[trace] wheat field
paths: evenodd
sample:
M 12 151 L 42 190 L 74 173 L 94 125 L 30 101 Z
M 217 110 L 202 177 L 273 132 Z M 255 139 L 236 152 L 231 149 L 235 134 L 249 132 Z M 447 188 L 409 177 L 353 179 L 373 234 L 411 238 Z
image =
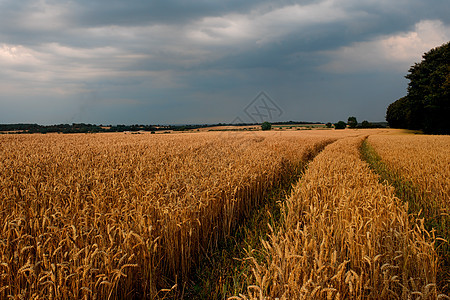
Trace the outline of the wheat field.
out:
M 0 137 L 0 196 L 1 237 L 0 242 L 0 298 L 36 299 L 40 298 L 57 299 L 123 299 L 132 296 L 146 298 L 160 297 L 168 289 L 185 278 L 203 255 L 216 246 L 223 236 L 230 235 L 235 223 L 258 202 L 262 200 L 267 190 L 293 172 L 305 160 L 335 139 L 320 134 L 303 137 L 291 134 L 246 134 L 201 133 L 186 135 L 134 135 L 114 134 L 78 135 L 5 135 Z
M 263 243 L 263 249 L 255 249 L 248 255 L 253 263 L 254 284 L 241 294 L 229 299 L 436 299 L 438 295 L 436 284 L 437 256 L 434 247 L 434 237 L 423 227 L 423 220 L 415 220 L 407 214 L 407 205 L 396 198 L 392 187 L 380 183 L 378 178 L 360 158 L 359 149 L 364 137 L 352 137 L 340 140 L 329 146 L 314 159 L 286 202 L 284 209 L 283 221 L 279 230 L 271 233 Z
M 437 209 L 428 213 L 448 217 L 450 213 L 450 136 L 427 136 L 405 135 L 373 135 L 368 138 L 369 144 L 373 146 L 382 159 L 392 171 L 399 173 L 400 176 L 409 181 L 423 193 L 421 196 L 422 203 L 417 204 L 425 209 Z M 450 223 L 447 223 L 447 230 L 450 231 Z
M 391 177 L 400 178 L 399 186 L 405 196 L 410 198 L 410 210 L 421 218 L 425 218 L 426 224 L 429 230 L 435 230 L 438 238 L 438 251 L 441 257 L 439 264 L 438 275 L 441 286 L 450 292 L 450 165 L 450 136 L 396 135 L 389 135 L 376 135 L 368 137 L 368 142 L 380 156 L 388 171 L 392 173 Z
M 439 290 L 435 287 L 438 258 L 434 247 L 435 237 L 425 229 L 422 221 L 407 214 L 407 204 L 396 198 L 392 187 L 380 183 L 378 178 L 359 157 L 359 148 L 366 135 L 385 159 L 384 153 L 376 141 L 383 130 L 313 130 L 309 131 L 249 132 L 203 132 L 184 134 L 96 134 L 0 135 L 0 299 L 149 299 L 183 298 L 184 286 L 200 263 L 219 247 L 222 240 L 234 234 L 234 228 L 265 200 L 270 190 L 299 172 L 311 161 L 306 171 L 283 204 L 281 226 L 263 239 L 263 249 L 255 249 L 244 259 L 252 261 L 254 285 L 233 298 L 267 299 L 380 298 L 389 299 L 417 297 L 428 299 L 439 297 Z

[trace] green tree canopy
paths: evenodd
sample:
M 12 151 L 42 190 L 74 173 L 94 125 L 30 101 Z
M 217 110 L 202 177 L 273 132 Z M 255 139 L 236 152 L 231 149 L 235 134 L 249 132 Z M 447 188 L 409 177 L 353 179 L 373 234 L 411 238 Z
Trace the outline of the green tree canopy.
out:
M 372 124 L 366 120 L 364 120 L 361 124 L 361 128 L 368 128 L 372 127 Z
M 407 95 L 388 106 L 386 115 L 386 119 L 392 128 L 423 129 L 425 133 L 450 134 L 450 124 L 448 120 L 450 115 L 450 42 L 433 49 L 423 55 L 423 60 L 410 68 L 408 73 L 405 77 L 410 80 Z
M 347 124 L 348 124 L 350 128 L 356 128 L 358 123 L 356 117 L 352 116 L 348 118 L 348 120 Z
M 270 123 L 268 122 L 263 122 L 261 126 L 262 130 L 271 130 L 271 126 L 272 127 Z
M 340 121 L 334 124 L 335 125 L 335 129 L 345 129 L 347 124 L 343 121 Z

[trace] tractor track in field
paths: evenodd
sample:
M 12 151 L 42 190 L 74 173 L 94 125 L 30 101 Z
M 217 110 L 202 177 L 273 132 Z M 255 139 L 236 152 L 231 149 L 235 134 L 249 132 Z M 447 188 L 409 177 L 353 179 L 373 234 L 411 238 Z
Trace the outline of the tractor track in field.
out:
M 311 161 L 329 145 L 337 141 L 337 139 L 321 143 L 317 146 L 302 154 L 302 158 L 303 162 L 295 168 L 295 173 L 288 177 L 279 185 L 269 191 L 265 199 L 259 206 L 254 208 L 249 215 L 243 217 L 243 219 L 236 228 L 233 235 L 225 239 L 211 255 L 207 255 L 204 263 L 197 268 L 193 280 L 185 284 L 180 295 L 172 295 L 172 299 L 225 299 L 244 290 L 249 283 L 249 279 L 247 274 L 251 273 L 251 263 L 246 259 L 249 253 L 253 249 L 262 248 L 261 239 L 273 230 L 280 226 L 282 214 L 281 213 L 281 206 L 291 192 L 294 184 L 299 180 Z

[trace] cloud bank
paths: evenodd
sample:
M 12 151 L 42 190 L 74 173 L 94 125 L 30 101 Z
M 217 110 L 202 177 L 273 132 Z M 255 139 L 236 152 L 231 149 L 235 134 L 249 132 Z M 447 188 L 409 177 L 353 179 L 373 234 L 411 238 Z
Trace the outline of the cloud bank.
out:
M 17 1 L 4 0 L 0 4 L 0 123 L 35 122 L 44 124 L 80 122 L 112 124 L 123 123 L 204 123 L 231 122 L 260 91 L 266 91 L 284 110 L 283 120 L 334 121 L 354 115 L 360 120 L 383 121 L 386 106 L 406 93 L 405 75 L 409 67 L 420 60 L 423 53 L 450 40 L 450 8 L 446 1 L 434 0 L 426 2 L 417 0 L 381 1 L 334 0 L 314 1 L 225 1 L 218 3 L 211 1 L 105 1 L 31 0 Z

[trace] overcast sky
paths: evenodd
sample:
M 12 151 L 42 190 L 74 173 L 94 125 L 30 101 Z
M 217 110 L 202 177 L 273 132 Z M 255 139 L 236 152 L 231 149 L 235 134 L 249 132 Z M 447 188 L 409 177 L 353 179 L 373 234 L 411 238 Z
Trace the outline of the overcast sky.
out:
M 250 121 L 244 110 L 263 90 L 281 110 L 272 120 L 334 121 L 345 120 L 352 114 L 359 120 L 383 121 L 388 104 L 405 95 L 408 81 L 404 78 L 410 66 L 420 61 L 423 53 L 450 40 L 450 6 L 448 0 L 397 0 L 247 1 L 120 0 L 0 0 L 0 123 L 16 123 L 21 122 L 47 124 L 82 122 L 100 124 L 166 124 L 231 122 L 235 120 Z

